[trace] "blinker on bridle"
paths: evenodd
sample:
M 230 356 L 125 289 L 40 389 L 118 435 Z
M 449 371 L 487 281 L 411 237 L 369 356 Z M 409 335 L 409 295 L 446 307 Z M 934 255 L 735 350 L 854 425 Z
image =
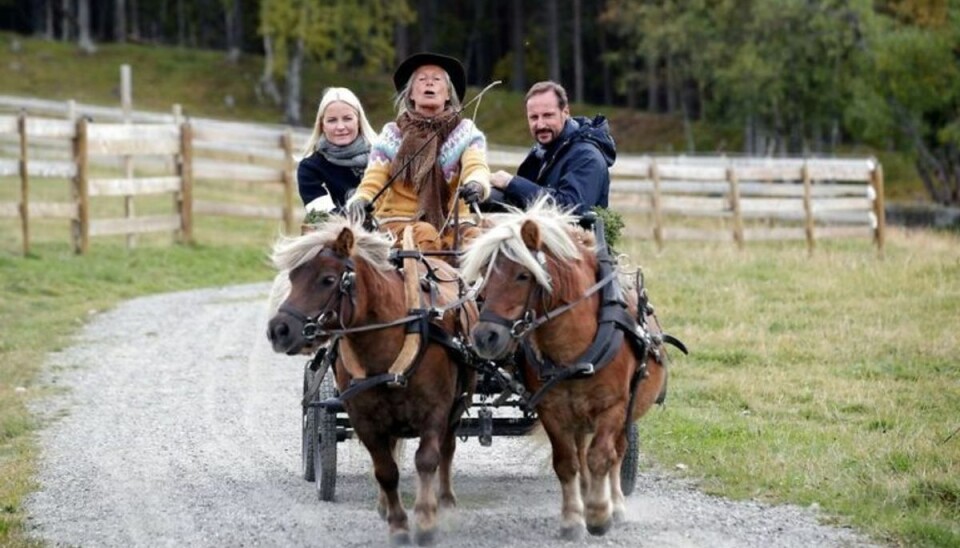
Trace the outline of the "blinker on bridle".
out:
M 512 338 L 519 340 L 524 339 L 528 334 L 547 322 L 565 313 L 613 281 L 617 274 L 615 269 L 609 274 L 589 288 L 576 300 L 544 312 L 538 317 L 533 306 L 535 298 L 542 302 L 543 287 L 539 283 L 528 293 L 523 313 L 516 320 L 509 320 L 489 310 L 482 311 L 479 316 L 479 322 L 491 322 L 508 328 Z M 531 251 L 541 265 L 546 266 L 546 257 L 542 250 Z
M 343 328 L 343 315 L 338 313 L 336 309 L 342 307 L 342 300 L 344 296 L 348 296 L 352 305 L 355 305 L 355 292 L 356 276 L 354 263 L 351 257 L 341 258 L 329 249 L 325 247 L 317 256 L 329 256 L 341 261 L 346 269 L 341 273 L 338 283 L 337 291 L 331 293 L 321 307 L 316 315 L 310 316 L 286 304 L 281 305 L 279 310 L 295 318 L 303 323 L 301 334 L 306 340 L 310 341 L 314 339 L 324 331 L 323 324 L 339 316 Z

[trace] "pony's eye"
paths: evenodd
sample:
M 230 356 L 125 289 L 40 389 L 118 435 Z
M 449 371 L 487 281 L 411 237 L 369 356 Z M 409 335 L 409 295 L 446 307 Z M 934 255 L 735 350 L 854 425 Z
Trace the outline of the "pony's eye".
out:
M 516 279 L 521 282 L 527 282 L 531 280 L 532 278 L 531 274 L 528 272 L 520 272 L 519 274 L 518 272 Z
M 330 275 L 322 277 L 319 281 L 320 285 L 326 287 L 330 287 L 335 284 L 337 280 L 336 276 Z

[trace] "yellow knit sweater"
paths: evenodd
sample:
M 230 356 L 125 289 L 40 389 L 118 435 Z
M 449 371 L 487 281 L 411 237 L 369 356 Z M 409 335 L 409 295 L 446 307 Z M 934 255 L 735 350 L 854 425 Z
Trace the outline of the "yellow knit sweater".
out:
M 484 136 L 470 120 L 462 120 L 443 145 L 438 155 L 451 196 L 451 202 L 447 207 L 452 211 L 452 202 L 461 183 L 476 181 L 482 185 L 484 199 L 490 194 L 490 172 L 486 159 L 486 145 Z M 400 132 L 395 123 L 391 122 L 386 125 L 372 148 L 368 165 L 356 193 L 351 200 L 360 199 L 371 200 L 384 186 L 388 180 L 392 162 L 399 146 Z M 413 185 L 397 179 L 378 199 L 373 214 L 379 219 L 412 218 L 418 213 L 418 199 Z M 470 214 L 467 205 L 460 199 L 460 216 L 465 217 Z

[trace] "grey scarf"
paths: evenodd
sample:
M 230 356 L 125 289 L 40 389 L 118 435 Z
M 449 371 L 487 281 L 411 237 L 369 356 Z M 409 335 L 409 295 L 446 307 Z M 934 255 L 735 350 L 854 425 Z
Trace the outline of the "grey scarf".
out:
M 324 136 L 321 136 L 316 145 L 315 150 L 331 163 L 335 165 L 356 168 L 365 168 L 368 160 L 370 145 L 362 135 L 358 135 L 358 137 L 350 144 L 343 146 L 334 145 L 328 142 Z

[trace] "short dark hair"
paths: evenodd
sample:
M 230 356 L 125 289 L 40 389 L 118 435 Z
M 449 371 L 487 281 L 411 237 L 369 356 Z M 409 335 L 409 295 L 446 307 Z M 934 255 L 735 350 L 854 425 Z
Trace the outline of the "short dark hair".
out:
M 541 81 L 531 86 L 526 95 L 524 104 L 526 104 L 532 96 L 553 91 L 558 100 L 558 107 L 562 110 L 568 106 L 568 98 L 567 93 L 563 86 L 553 81 Z

